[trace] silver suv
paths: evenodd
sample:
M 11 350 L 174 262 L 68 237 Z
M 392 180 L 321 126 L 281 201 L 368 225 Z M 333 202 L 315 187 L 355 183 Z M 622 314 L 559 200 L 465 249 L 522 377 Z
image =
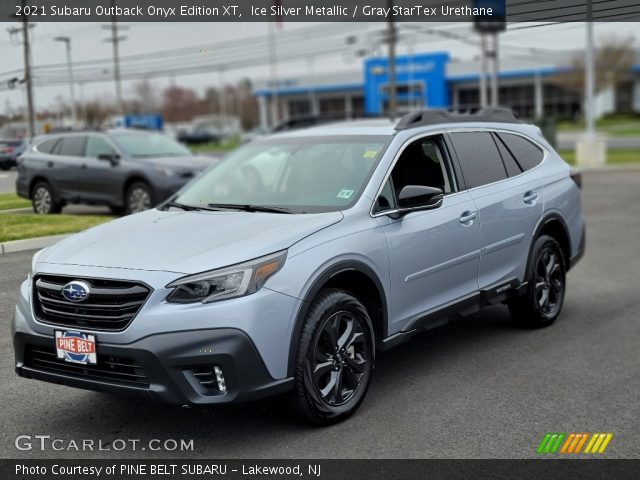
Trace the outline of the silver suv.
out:
M 372 376 L 376 352 L 401 344 L 415 334 L 490 304 L 506 303 L 516 322 L 531 328 L 549 326 L 560 314 L 566 290 L 566 274 L 584 252 L 585 224 L 581 213 L 579 179 L 533 126 L 522 124 L 507 110 L 491 109 L 470 116 L 431 110 L 408 115 L 395 124 L 387 120 L 347 122 L 273 135 L 247 144 L 215 168 L 192 181 L 160 207 L 90 229 L 35 254 L 30 277 L 23 283 L 13 326 L 17 373 L 24 377 L 100 391 L 132 392 L 178 404 L 224 404 L 289 392 L 297 411 L 306 419 L 321 424 L 335 422 L 353 413 L 363 400 Z

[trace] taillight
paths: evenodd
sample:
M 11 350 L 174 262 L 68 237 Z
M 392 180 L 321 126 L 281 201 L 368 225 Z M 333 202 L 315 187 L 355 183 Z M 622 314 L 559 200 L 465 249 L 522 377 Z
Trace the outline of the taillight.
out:
M 582 173 L 578 171 L 572 170 L 570 174 L 570 178 L 571 178 L 580 190 L 582 187 Z

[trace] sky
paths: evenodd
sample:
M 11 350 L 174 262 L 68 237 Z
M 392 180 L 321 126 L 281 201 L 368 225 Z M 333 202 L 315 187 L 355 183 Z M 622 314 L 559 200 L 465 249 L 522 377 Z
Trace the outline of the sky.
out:
M 181 47 L 188 47 L 224 41 L 241 41 L 246 38 L 264 35 L 266 45 L 270 25 L 265 23 L 128 23 L 127 38 L 121 45 L 121 56 L 150 53 Z M 103 40 L 110 34 L 100 23 L 66 23 L 40 22 L 32 30 L 32 64 L 36 65 L 66 62 L 64 43 L 54 41 L 55 37 L 62 35 L 71 37 L 73 63 L 100 58 L 108 58 L 112 55 L 111 44 Z M 508 31 L 501 35 L 501 41 L 507 48 L 501 49 L 502 55 L 508 55 L 511 49 L 524 49 L 533 47 L 548 50 L 581 49 L 585 41 L 585 25 L 581 23 L 566 23 L 533 28 L 528 24 L 510 24 Z M 152 83 L 159 90 L 171 84 L 194 88 L 201 93 L 208 86 L 217 86 L 247 77 L 256 80 L 270 77 L 269 67 L 265 65 L 190 75 L 180 75 L 179 69 L 169 76 L 150 79 Z M 337 54 L 315 58 L 306 58 L 278 64 L 277 70 L 278 78 L 327 71 L 335 72 L 360 69 L 361 59 L 353 57 L 345 42 L 345 50 Z M 478 56 L 478 48 L 460 41 L 422 35 L 409 40 L 400 40 L 398 53 L 407 53 L 410 47 L 415 52 L 448 51 L 453 58 L 464 60 Z M 7 30 L 18 24 L 0 23 L 0 82 L 8 80 L 7 72 L 23 68 L 22 47 L 13 43 Z M 54 108 L 61 101 L 69 102 L 69 89 L 67 85 L 45 86 L 36 85 L 34 92 L 36 108 Z M 106 81 L 76 85 L 76 100 L 115 99 L 114 82 L 105 73 Z M 595 32 L 597 42 L 610 35 L 628 35 L 635 38 L 636 47 L 640 49 L 640 23 L 621 23 L 596 23 Z M 352 24 L 328 25 L 334 39 L 355 34 L 361 43 L 373 32 L 384 28 L 384 24 Z M 0 91 L 0 114 L 10 109 L 21 109 L 24 104 L 24 89 Z M 470 39 L 478 39 L 470 24 L 422 23 L 437 30 L 449 31 Z M 322 24 L 285 23 L 280 31 L 289 32 L 299 29 L 318 29 Z M 124 81 L 123 96 L 132 95 L 133 81 Z M 321 45 L 323 38 L 317 38 Z

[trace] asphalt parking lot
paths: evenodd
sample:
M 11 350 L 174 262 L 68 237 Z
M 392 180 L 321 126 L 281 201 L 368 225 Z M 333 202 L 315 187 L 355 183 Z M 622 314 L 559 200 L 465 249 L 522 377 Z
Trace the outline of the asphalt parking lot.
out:
M 563 315 L 553 327 L 532 332 L 512 326 L 505 307 L 498 306 L 413 338 L 409 343 L 379 356 L 369 395 L 356 415 L 342 424 L 320 430 L 295 422 L 282 398 L 226 408 L 187 409 L 80 390 L 18 378 L 13 372 L 13 356 L 9 328 L 18 288 L 28 272 L 32 252 L 0 256 L 0 321 L 4 323 L 0 343 L 0 422 L 3 428 L 0 456 L 5 458 L 48 457 L 93 458 L 97 457 L 320 458 L 535 458 L 535 450 L 545 432 L 612 432 L 614 436 L 602 458 L 640 458 L 640 172 L 587 173 L 584 177 L 584 208 L 588 222 L 587 255 L 570 274 Z M 103 439 L 105 444 L 114 439 L 194 439 L 194 452 L 177 453 L 96 451 L 92 452 L 17 451 L 14 446 L 15 436 L 43 434 L 64 439 Z

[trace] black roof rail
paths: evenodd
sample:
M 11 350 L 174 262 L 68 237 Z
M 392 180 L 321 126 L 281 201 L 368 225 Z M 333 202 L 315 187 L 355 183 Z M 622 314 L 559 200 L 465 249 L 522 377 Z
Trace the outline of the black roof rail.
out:
M 511 109 L 504 107 L 487 107 L 479 109 L 472 109 L 460 111 L 455 111 L 444 109 L 429 109 L 410 113 L 402 117 L 395 127 L 395 130 L 403 130 L 421 126 L 434 125 L 444 123 L 472 122 L 521 123 Z

